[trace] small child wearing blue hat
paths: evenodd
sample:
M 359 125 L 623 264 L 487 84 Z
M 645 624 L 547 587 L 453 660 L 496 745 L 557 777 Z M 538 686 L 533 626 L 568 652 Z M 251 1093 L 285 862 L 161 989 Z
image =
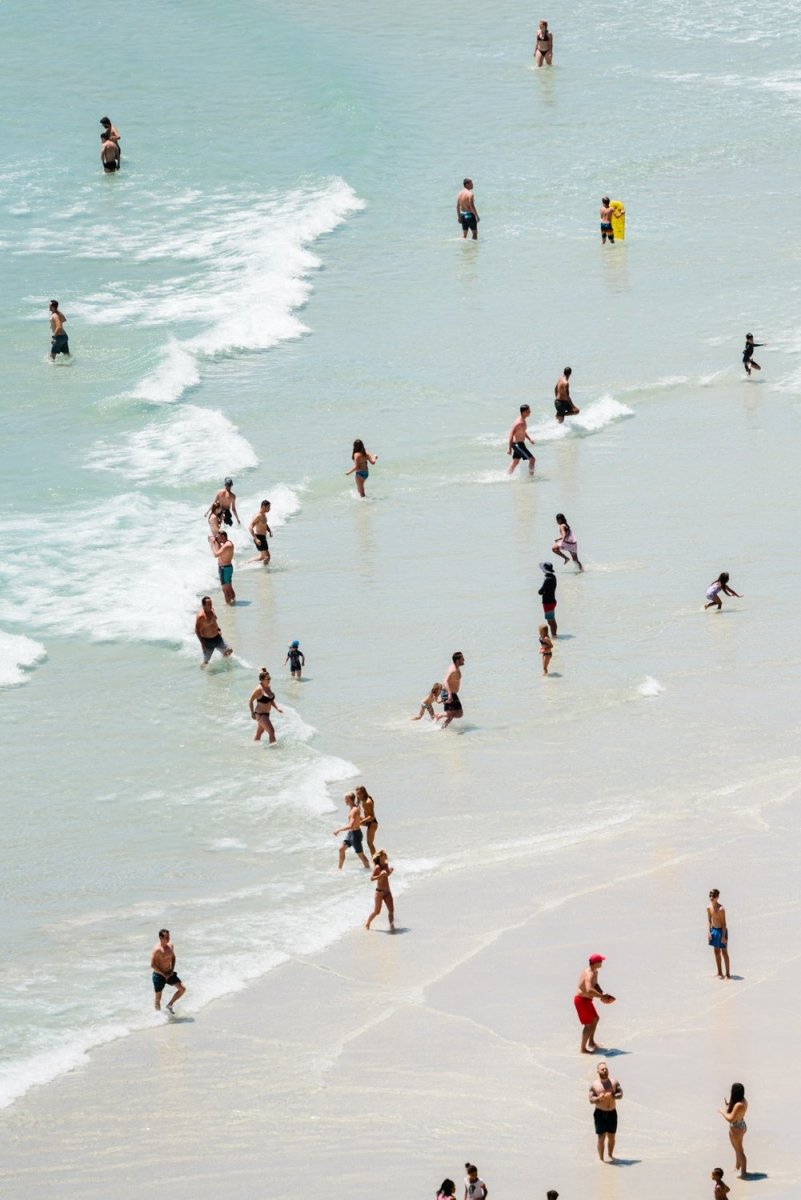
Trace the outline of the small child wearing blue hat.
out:
M 290 664 L 292 678 L 301 679 L 301 668 L 305 663 L 305 657 L 300 649 L 298 640 L 294 640 L 290 643 L 284 665 L 289 661 Z

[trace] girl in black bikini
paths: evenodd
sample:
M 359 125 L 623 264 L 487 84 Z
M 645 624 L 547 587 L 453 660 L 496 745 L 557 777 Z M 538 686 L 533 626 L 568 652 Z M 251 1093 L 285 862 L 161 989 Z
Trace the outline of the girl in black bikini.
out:
M 389 884 L 389 877 L 394 869 L 389 865 L 386 851 L 382 850 L 374 856 L 373 861 L 375 865 L 371 877 L 376 885 L 374 909 L 366 921 L 365 927 L 368 931 L 374 918 L 380 914 L 382 905 L 386 905 L 390 931 L 394 932 L 394 903 Z
M 266 668 L 262 668 L 259 674 L 259 685 L 250 696 L 249 706 L 252 719 L 258 722 L 254 740 L 260 741 L 263 733 L 267 732 L 270 744 L 274 744 L 277 740 L 270 716 L 273 707 L 283 715 L 282 710 L 277 706 L 274 695 L 270 686 L 270 675 Z

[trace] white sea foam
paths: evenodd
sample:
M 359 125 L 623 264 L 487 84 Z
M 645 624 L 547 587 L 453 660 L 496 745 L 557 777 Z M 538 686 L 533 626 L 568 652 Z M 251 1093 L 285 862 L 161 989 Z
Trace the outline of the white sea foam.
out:
M 620 421 L 634 416 L 633 410 L 610 395 L 604 394 L 597 400 L 583 405 L 578 416 L 568 417 L 561 426 L 552 418 L 533 427 L 531 431 L 537 441 L 552 441 L 572 437 L 580 437 L 595 434 Z
M 13 687 L 27 682 L 30 671 L 48 656 L 44 646 L 26 636 L 8 633 L 0 629 L 0 687 Z
M 651 676 L 647 675 L 642 682 L 638 686 L 637 690 L 639 694 L 645 697 L 654 697 L 664 692 L 665 688 L 657 679 Z

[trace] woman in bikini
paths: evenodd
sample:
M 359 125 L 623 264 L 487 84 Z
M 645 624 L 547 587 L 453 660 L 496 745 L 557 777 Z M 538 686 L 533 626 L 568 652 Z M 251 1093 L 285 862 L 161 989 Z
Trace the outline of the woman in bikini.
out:
M 394 903 L 389 884 L 389 877 L 393 872 L 394 868 L 389 865 L 386 851 L 382 850 L 373 856 L 374 869 L 370 877 L 376 884 L 374 909 L 366 921 L 365 928 L 369 930 L 372 922 L 380 913 L 382 905 L 386 905 L 390 931 L 394 932 Z
M 731 1144 L 735 1152 L 735 1169 L 739 1171 L 739 1178 L 744 1179 L 748 1178 L 747 1169 L 747 1161 L 743 1146 L 744 1135 L 747 1129 L 744 1117 L 748 1107 L 743 1084 L 735 1081 L 732 1085 L 729 1101 L 724 1101 L 726 1108 L 718 1109 L 729 1125 L 729 1136 Z
M 374 810 L 374 801 L 364 786 L 360 786 L 355 789 L 356 800 L 361 809 L 362 815 L 361 825 L 367 840 L 370 855 L 375 857 L 375 838 L 378 826 Z
M 369 475 L 369 465 L 374 465 L 377 461 L 377 455 L 370 454 L 366 449 L 361 439 L 356 439 L 353 444 L 352 458 L 354 466 L 347 472 L 346 476 L 354 474 L 358 494 L 361 498 L 365 498 L 365 489 L 364 485 Z
M 549 66 L 552 65 L 553 45 L 553 34 L 549 31 L 547 21 L 541 20 L 539 23 L 534 51 L 535 64 L 539 69 L 545 61 Z
M 583 572 L 583 566 L 578 558 L 576 537 L 563 513 L 557 513 L 556 518 L 558 529 L 558 537 L 551 550 L 564 561 L 569 564 L 571 557 L 581 572 Z
M 273 708 L 283 715 L 282 711 L 275 701 L 275 696 L 270 687 L 270 675 L 266 668 L 262 668 L 259 674 L 259 685 L 252 693 L 249 700 L 249 706 L 252 719 L 257 722 L 257 727 L 254 740 L 260 741 L 263 733 L 267 732 L 270 744 L 276 743 L 276 737 L 270 716 Z

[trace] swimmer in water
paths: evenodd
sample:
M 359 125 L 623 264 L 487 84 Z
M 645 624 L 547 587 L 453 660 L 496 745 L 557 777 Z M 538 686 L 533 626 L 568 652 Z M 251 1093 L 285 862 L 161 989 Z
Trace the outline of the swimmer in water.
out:
M 767 345 L 764 343 L 755 343 L 752 333 L 747 333 L 742 359 L 746 373 L 750 376 L 753 368 L 761 372 L 761 366 L 753 360 L 753 353 L 755 349 Z
M 718 611 L 722 611 L 722 603 L 720 599 L 720 593 L 738 598 L 742 598 L 741 594 L 736 593 L 733 588 L 729 588 L 729 572 L 722 572 L 719 576 L 708 588 L 706 594 L 707 602 L 704 606 L 704 611 L 712 607 L 716 607 Z
M 365 498 L 365 482 L 369 475 L 369 465 L 374 465 L 377 461 L 377 455 L 372 455 L 366 449 L 361 439 L 356 439 L 353 444 L 352 456 L 353 466 L 345 475 L 355 474 L 355 480 L 358 494 L 361 498 Z
M 420 720 L 426 711 L 432 720 L 436 719 L 433 709 L 433 704 L 441 702 L 441 685 L 438 681 L 433 684 L 429 693 L 421 701 L 421 705 L 418 715 L 410 719 L 415 721 Z

